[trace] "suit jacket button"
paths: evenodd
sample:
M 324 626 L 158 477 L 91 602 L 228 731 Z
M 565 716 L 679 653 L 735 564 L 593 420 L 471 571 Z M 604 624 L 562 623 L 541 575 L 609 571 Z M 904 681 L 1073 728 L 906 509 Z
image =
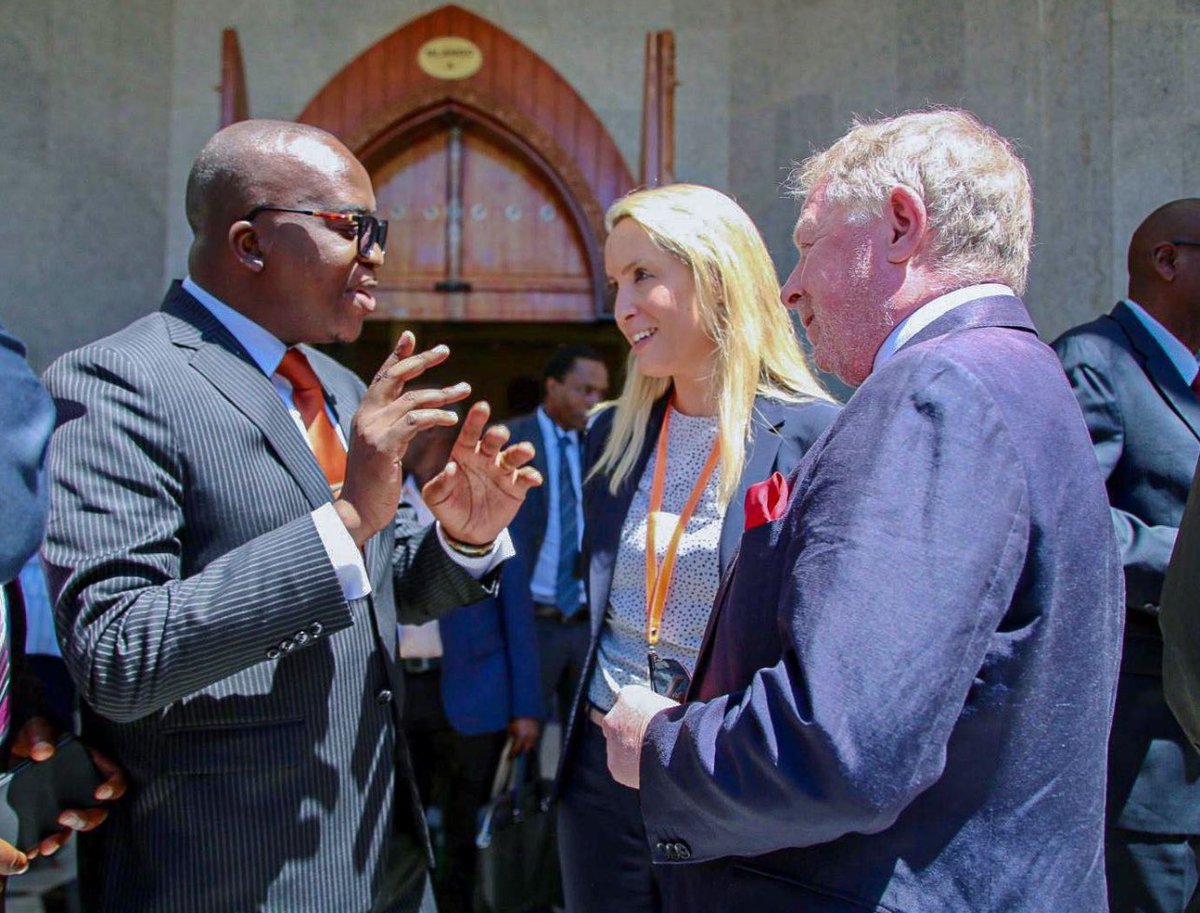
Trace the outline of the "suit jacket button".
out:
M 381 704 L 386 704 L 391 702 L 393 695 L 391 690 L 384 688 L 379 691 L 376 695 L 377 702 Z
M 676 844 L 677 855 L 679 860 L 686 860 L 690 858 L 690 847 L 685 843 L 680 843 Z
M 294 639 L 297 645 L 303 645 L 307 644 L 310 638 L 309 632 L 305 630 L 300 630 L 294 635 Z
M 266 650 L 266 655 L 268 659 L 273 660 L 278 659 L 281 655 L 281 651 L 278 647 L 273 647 Z
M 285 638 L 280 644 L 280 649 L 284 652 L 290 652 L 295 649 L 296 644 L 293 640 Z
M 312 637 L 319 637 L 323 630 L 323 625 L 319 622 L 314 622 L 310 627 L 309 631 Z

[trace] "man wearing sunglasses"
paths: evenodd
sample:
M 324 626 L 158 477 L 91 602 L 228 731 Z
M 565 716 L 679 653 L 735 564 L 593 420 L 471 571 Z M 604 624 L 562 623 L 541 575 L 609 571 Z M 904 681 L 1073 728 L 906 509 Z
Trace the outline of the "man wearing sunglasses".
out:
M 1071 330 L 1054 343 L 1084 415 L 1107 486 L 1114 526 L 1118 533 L 1126 587 L 1124 644 L 1108 760 L 1108 795 L 1105 843 L 1109 902 L 1111 913 L 1151 910 L 1177 913 L 1200 910 L 1200 756 L 1170 712 L 1163 694 L 1163 639 L 1157 619 L 1163 584 L 1200 451 L 1200 404 L 1196 352 L 1200 347 L 1200 199 L 1180 199 L 1158 208 L 1134 231 L 1128 251 L 1129 295 L 1107 314 Z
M 443 345 L 418 354 L 407 332 L 368 387 L 309 344 L 355 340 L 371 310 L 386 239 L 367 171 L 342 144 L 322 130 L 284 122 L 248 121 L 218 132 L 202 149 L 189 175 L 186 212 L 194 234 L 187 279 L 172 286 L 160 311 L 60 359 L 46 374 L 63 420 L 53 442 L 53 510 L 46 552 L 66 659 L 85 702 L 85 731 L 128 767 L 131 795 L 105 833 L 83 847 L 85 891 L 95 911 L 410 911 L 429 901 L 424 870 L 429 849 L 399 722 L 404 692 L 394 664 L 396 620 L 420 622 L 491 594 L 497 565 L 512 552 L 505 528 L 538 475 L 528 467 L 530 445 L 509 446 L 502 426 L 485 431 L 487 407 L 479 403 L 466 413 L 447 468 L 423 489 L 436 526 L 419 530 L 411 509 L 398 507 L 403 457 L 414 434 L 458 421 L 445 407 L 470 395 L 468 385 L 410 391 L 405 385 L 449 354 Z

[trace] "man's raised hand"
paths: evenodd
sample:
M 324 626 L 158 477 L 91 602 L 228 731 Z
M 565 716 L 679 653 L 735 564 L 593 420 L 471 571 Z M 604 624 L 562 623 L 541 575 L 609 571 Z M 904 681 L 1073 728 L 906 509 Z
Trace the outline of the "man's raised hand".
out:
M 401 461 L 408 446 L 417 434 L 435 426 L 453 426 L 458 417 L 444 407 L 469 397 L 470 385 L 461 382 L 441 389 L 405 390 L 405 385 L 448 358 L 449 350 L 444 344 L 414 355 L 415 339 L 411 332 L 405 331 L 369 386 L 353 419 L 344 484 L 334 506 L 357 545 L 361 547 L 376 533 L 392 522 L 399 502 L 402 480 Z
M 485 545 L 491 543 L 514 517 L 529 489 L 542 484 L 542 477 L 533 467 L 525 465 L 535 456 L 532 443 L 522 442 L 506 447 L 509 435 L 508 429 L 501 425 L 485 428 L 490 411 L 486 402 L 477 402 L 468 412 L 445 469 L 426 484 L 422 492 L 422 497 L 448 537 L 470 545 Z

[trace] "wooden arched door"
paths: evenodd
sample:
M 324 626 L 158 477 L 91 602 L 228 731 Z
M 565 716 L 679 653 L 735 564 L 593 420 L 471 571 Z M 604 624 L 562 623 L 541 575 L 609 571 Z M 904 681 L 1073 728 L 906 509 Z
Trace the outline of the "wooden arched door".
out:
M 357 57 L 318 93 L 297 119 L 329 129 L 354 150 L 373 176 L 379 209 L 390 221 L 388 253 L 377 296 L 380 307 L 359 344 L 338 349 L 335 354 L 369 377 L 403 327 L 413 327 L 421 340 L 449 342 L 455 355 L 435 381 L 463 375 L 504 414 L 510 386 L 527 386 L 558 342 L 590 342 L 605 354 L 615 377 L 626 348 L 608 318 L 602 265 L 603 211 L 634 182 L 609 134 L 587 104 L 544 60 L 493 24 L 457 6 L 445 6 L 407 24 Z M 431 52 L 448 46 L 471 56 L 467 74 L 425 67 Z
M 365 160 L 375 185 L 378 211 L 390 220 L 390 243 L 377 294 L 381 314 L 404 321 L 595 321 L 600 266 L 592 262 L 592 252 L 571 208 L 571 201 L 511 134 L 461 106 L 449 106 L 375 149 Z

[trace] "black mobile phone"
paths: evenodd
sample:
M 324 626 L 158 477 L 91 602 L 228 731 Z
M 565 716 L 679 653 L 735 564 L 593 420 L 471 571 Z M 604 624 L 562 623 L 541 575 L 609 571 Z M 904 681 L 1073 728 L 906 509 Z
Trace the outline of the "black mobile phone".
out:
M 103 804 L 94 797 L 95 790 L 105 779 L 96 768 L 86 748 L 74 736 L 66 735 L 57 742 L 54 755 L 45 761 L 24 760 L 0 776 L 0 837 L 24 852 L 32 849 L 41 840 L 63 829 L 56 819 L 64 810 L 90 808 Z

